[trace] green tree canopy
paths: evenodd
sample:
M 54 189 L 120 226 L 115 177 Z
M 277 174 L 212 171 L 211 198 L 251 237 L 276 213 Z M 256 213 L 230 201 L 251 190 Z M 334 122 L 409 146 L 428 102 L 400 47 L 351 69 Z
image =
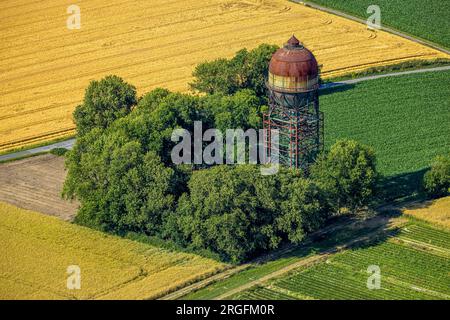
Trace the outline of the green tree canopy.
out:
M 310 179 L 299 178 L 292 180 L 288 183 L 282 183 L 282 194 L 286 195 L 284 200 L 281 205 L 282 215 L 276 219 L 277 225 L 279 229 L 287 235 L 289 241 L 293 243 L 300 243 L 308 233 L 312 232 L 320 228 L 325 222 L 330 215 L 331 211 L 322 190 Z
M 214 127 L 222 131 L 224 135 L 227 129 L 237 129 L 239 128 L 245 130 L 250 128 L 259 129 L 262 125 L 262 108 L 259 103 L 259 99 L 254 92 L 248 89 L 243 89 L 232 95 L 215 94 L 202 97 L 201 102 L 206 110 L 209 110 L 212 114 L 214 125 Z
M 63 192 L 66 197 L 76 197 L 80 200 L 81 206 L 76 217 L 76 222 L 106 231 L 111 231 L 120 233 L 128 231 L 142 232 L 153 234 L 159 232 L 162 219 L 165 214 L 173 208 L 174 202 L 175 177 L 174 170 L 164 166 L 157 155 L 152 151 L 145 152 L 139 141 L 125 138 L 122 132 L 106 134 L 97 128 L 80 138 L 66 160 L 66 165 L 69 170 L 65 183 Z
M 177 93 L 171 93 L 157 89 L 142 98 L 135 110 L 126 116 L 118 119 L 105 129 L 94 128 L 85 134 L 78 137 L 74 148 L 70 151 L 66 161 L 68 172 L 64 187 L 64 197 L 79 199 L 81 204 L 77 219 L 80 223 L 115 232 L 139 231 L 154 235 L 160 232 L 163 216 L 174 205 L 174 199 L 185 190 L 190 172 L 189 168 L 173 165 L 170 159 L 170 151 L 174 144 L 171 140 L 172 131 L 176 128 L 192 128 L 194 120 L 203 120 L 204 116 L 198 97 Z
M 208 249 L 217 252 L 226 260 L 237 262 L 242 261 L 262 251 L 277 248 L 284 239 L 296 243 L 300 242 L 307 233 L 318 228 L 323 222 L 328 212 L 320 200 L 320 190 L 310 181 L 302 178 L 299 171 L 284 169 L 277 175 L 267 176 L 262 176 L 258 166 L 246 165 L 232 166 L 220 165 L 204 170 L 194 171 L 189 182 L 189 192 L 181 197 L 179 201 L 177 211 L 171 215 L 166 225 L 166 233 L 175 236 L 175 240 L 186 246 L 190 246 L 196 249 Z
M 368 204 L 369 201 L 374 193 L 378 175 L 376 168 L 376 158 L 373 149 L 369 147 L 352 140 L 339 140 L 333 145 L 328 153 L 321 156 L 311 168 L 311 176 L 326 193 L 328 196 L 329 203 L 333 206 L 334 210 L 339 212 L 341 208 L 346 208 L 354 210 Z
M 132 106 L 137 103 L 135 87 L 125 82 L 119 77 L 113 75 L 106 77 L 99 81 L 92 81 L 89 85 L 85 92 L 83 103 L 76 107 L 73 115 L 77 130 L 78 135 L 83 135 L 95 128 L 99 128 L 104 129 L 117 119 L 127 115 L 131 110 Z
M 133 232 L 172 241 L 195 250 L 209 250 L 219 254 L 225 260 L 240 262 L 264 251 L 276 248 L 283 242 L 298 243 L 309 233 L 321 227 L 333 210 L 339 211 L 343 207 L 355 209 L 367 204 L 374 191 L 377 175 L 373 150 L 354 141 L 340 140 L 311 169 L 311 175 L 308 179 L 298 170 L 283 168 L 276 175 L 262 176 L 259 165 L 216 165 L 208 168 L 204 165 L 177 165 L 172 162 L 171 153 L 177 142 L 171 141 L 174 129 L 187 129 L 192 135 L 195 121 L 201 121 L 203 131 L 216 127 L 226 134 L 227 129 L 261 128 L 261 115 L 264 109 L 265 81 L 269 60 L 277 46 L 262 45 L 252 51 L 241 50 L 231 60 L 221 59 L 200 65 L 195 70 L 193 88 L 207 94 L 195 95 L 175 93 L 159 88 L 147 93 L 137 101 L 135 88 L 117 77 L 111 76 L 91 83 L 87 89 L 83 103 L 74 113 L 78 136 L 75 146 L 67 155 L 66 162 L 68 173 L 62 194 L 67 198 L 77 198 L 81 204 L 76 219 L 78 223 L 102 230 L 121 234 Z
M 217 93 L 226 95 L 234 93 L 242 89 L 251 89 L 260 98 L 265 98 L 265 83 L 268 72 L 268 65 L 273 53 L 279 48 L 274 45 L 263 44 L 250 51 L 243 49 L 237 52 L 235 56 L 231 59 L 219 59 L 209 62 L 205 62 L 198 65 L 193 72 L 194 80 L 191 84 L 191 89 L 208 94 L 213 94 Z

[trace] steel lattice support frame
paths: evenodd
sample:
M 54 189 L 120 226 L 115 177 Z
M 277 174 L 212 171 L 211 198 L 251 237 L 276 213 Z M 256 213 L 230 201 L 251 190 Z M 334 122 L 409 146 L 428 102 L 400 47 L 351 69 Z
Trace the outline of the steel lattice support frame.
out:
M 270 160 L 274 155 L 278 155 L 280 164 L 290 167 L 300 168 L 306 170 L 316 157 L 318 153 L 323 150 L 324 140 L 324 120 L 323 113 L 319 111 L 318 93 L 317 90 L 303 93 L 282 93 L 269 89 L 269 112 L 263 115 L 263 125 L 267 133 L 264 140 L 265 156 Z M 276 128 L 279 133 L 279 142 L 277 147 L 271 143 L 271 134 Z

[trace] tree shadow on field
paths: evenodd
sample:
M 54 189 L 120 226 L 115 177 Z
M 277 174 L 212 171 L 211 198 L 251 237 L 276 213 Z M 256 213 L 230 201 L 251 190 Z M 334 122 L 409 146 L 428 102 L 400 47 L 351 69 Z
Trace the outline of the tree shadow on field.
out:
M 256 264 L 268 262 L 273 260 L 294 258 L 297 259 L 306 258 L 313 255 L 319 255 L 318 261 L 322 261 L 320 258 L 322 255 L 325 260 L 328 255 L 348 249 L 364 248 L 378 245 L 384 242 L 389 238 L 395 236 L 400 232 L 400 228 L 392 225 L 392 219 L 402 215 L 401 211 L 396 209 L 391 209 L 378 212 L 373 212 L 362 214 L 347 215 L 333 218 L 328 223 L 326 227 L 309 235 L 305 241 L 300 245 L 294 246 L 289 246 L 290 250 L 280 256 L 273 253 L 274 256 L 270 259 L 261 259 L 261 261 L 254 261 Z
M 430 199 L 423 201 L 424 200 L 417 201 L 410 203 L 406 204 L 404 208 L 410 210 L 414 210 L 427 208 L 431 206 L 437 199 Z
M 340 92 L 345 92 L 345 91 L 353 89 L 355 86 L 355 84 L 347 84 L 339 82 L 329 82 L 331 83 L 326 83 L 321 85 L 319 93 L 321 96 Z
M 422 185 L 424 175 L 428 168 L 426 168 L 414 172 L 410 172 L 382 178 L 379 182 L 378 187 L 378 196 L 375 203 L 380 205 L 382 204 L 397 201 L 406 202 L 422 200 L 426 197 Z

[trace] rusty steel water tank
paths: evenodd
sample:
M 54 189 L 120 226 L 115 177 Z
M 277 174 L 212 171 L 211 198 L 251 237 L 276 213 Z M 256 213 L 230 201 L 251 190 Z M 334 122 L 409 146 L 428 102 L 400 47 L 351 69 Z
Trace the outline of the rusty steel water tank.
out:
M 267 84 L 270 89 L 278 92 L 291 93 L 300 93 L 318 89 L 319 83 L 319 69 L 318 64 L 313 54 L 301 44 L 299 40 L 293 35 L 284 46 L 276 51 L 272 57 L 269 67 L 268 81 Z
M 315 158 L 323 149 L 323 114 L 319 109 L 319 68 L 315 57 L 308 49 L 304 47 L 296 37 L 292 36 L 285 45 L 274 53 L 270 61 L 267 84 L 269 112 L 263 114 L 263 127 L 266 133 L 264 141 L 265 159 L 271 161 L 276 161 L 290 167 L 301 168 L 307 172 L 310 164 L 314 162 Z M 278 136 L 278 143 L 276 138 Z

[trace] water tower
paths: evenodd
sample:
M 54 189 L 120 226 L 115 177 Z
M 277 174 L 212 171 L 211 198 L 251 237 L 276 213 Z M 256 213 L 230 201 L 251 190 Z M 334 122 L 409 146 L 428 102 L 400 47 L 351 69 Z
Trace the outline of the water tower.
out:
M 318 93 L 319 83 L 319 70 L 317 62 L 313 54 L 299 42 L 296 37 L 292 36 L 285 45 L 274 53 L 270 62 L 267 85 L 269 98 L 269 110 L 263 117 L 263 127 L 268 130 L 264 140 L 266 156 L 270 159 L 278 155 L 280 164 L 291 167 L 307 169 L 309 165 L 323 148 L 323 113 L 319 111 L 319 97 Z M 272 143 L 271 136 L 274 129 L 278 129 L 279 135 L 279 142 L 277 146 Z

